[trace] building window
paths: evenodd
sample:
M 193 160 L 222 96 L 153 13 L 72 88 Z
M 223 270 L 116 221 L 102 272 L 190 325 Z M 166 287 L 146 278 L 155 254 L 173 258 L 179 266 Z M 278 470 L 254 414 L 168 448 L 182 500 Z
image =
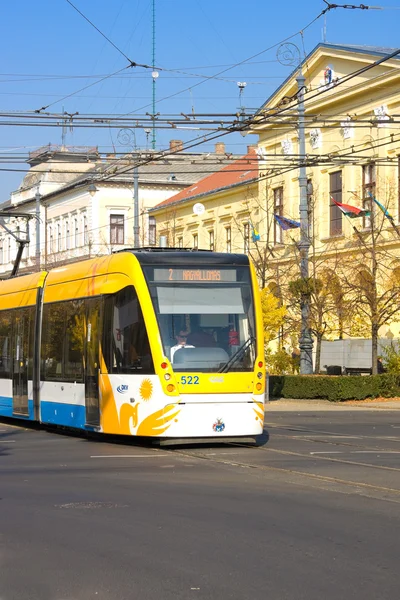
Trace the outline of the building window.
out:
M 50 226 L 48 228 L 48 252 L 51 254 L 53 251 L 53 228 L 54 227 Z
M 372 200 L 371 196 L 374 197 L 376 192 L 376 166 L 373 162 L 362 167 L 362 179 L 363 191 L 362 195 L 363 199 L 363 209 L 368 211 L 372 211 Z M 371 228 L 371 218 L 368 216 L 363 216 L 363 228 Z
M 178 237 L 178 248 L 183 248 L 183 237 Z
M 124 244 L 124 215 L 110 215 L 110 244 Z
M 149 245 L 154 246 L 156 245 L 156 218 L 150 215 L 149 220 L 148 229 L 149 241 Z
M 59 222 L 57 225 L 57 252 L 60 252 L 61 250 L 61 225 Z
M 3 241 L 1 241 L 0 246 L 0 264 L 3 264 L 4 257 L 3 252 Z
M 66 225 L 66 249 L 69 250 L 70 250 L 71 245 L 70 232 L 70 227 L 69 220 L 67 220 Z
M 398 222 L 400 222 L 400 156 L 398 156 Z
M 76 216 L 74 219 L 74 245 L 76 249 L 79 245 L 79 230 L 78 219 Z
M 226 236 L 226 252 L 230 253 L 231 251 L 231 228 L 230 226 L 225 228 Z
M 246 255 L 249 251 L 250 247 L 250 228 L 249 223 L 244 223 L 243 226 L 243 230 L 244 248 L 244 252 Z
M 214 251 L 214 230 L 210 230 L 209 233 L 209 249 L 212 251 Z
M 87 216 L 85 213 L 83 216 L 83 245 L 85 246 L 89 245 L 88 226 L 87 220 Z
M 334 202 L 334 201 L 342 203 L 342 171 L 338 171 L 330 174 L 330 196 L 329 200 L 330 212 L 330 236 L 340 235 L 342 232 L 342 213 L 338 206 Z
M 310 239 L 312 238 L 313 232 L 314 211 L 313 200 L 313 188 L 312 179 L 308 177 L 307 182 L 307 196 L 308 218 L 308 234 Z
M 198 234 L 196 233 L 197 234 L 193 234 L 193 247 L 194 249 L 198 249 Z
M 283 187 L 280 187 L 273 190 L 274 200 L 274 215 L 283 216 Z M 283 243 L 283 232 L 280 226 L 275 219 L 274 228 L 274 244 L 279 244 Z

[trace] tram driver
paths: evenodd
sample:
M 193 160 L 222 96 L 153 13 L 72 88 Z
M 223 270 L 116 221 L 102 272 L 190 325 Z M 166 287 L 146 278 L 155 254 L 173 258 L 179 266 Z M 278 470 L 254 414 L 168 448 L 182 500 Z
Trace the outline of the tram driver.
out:
M 187 337 L 188 333 L 186 331 L 180 330 L 178 334 L 175 337 L 177 341 L 177 343 L 175 346 L 171 347 L 170 354 L 171 352 L 171 362 L 173 362 L 173 359 L 175 352 L 183 348 L 194 348 L 195 346 L 187 343 Z

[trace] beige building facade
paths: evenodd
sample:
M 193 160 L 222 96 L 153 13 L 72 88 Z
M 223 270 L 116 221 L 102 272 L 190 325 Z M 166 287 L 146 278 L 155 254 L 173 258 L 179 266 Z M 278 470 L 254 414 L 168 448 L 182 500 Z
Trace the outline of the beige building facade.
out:
M 64 263 L 104 254 L 134 246 L 134 163 L 140 163 L 137 170 L 139 217 L 139 234 L 140 246 L 157 245 L 155 221 L 147 212 L 155 205 L 185 189 L 208 173 L 212 173 L 228 162 L 224 145 L 218 142 L 213 153 L 197 153 L 183 152 L 183 143 L 177 139 L 170 142 L 170 153 L 137 152 L 118 157 L 113 155 L 101 156 L 96 148 L 46 146 L 31 153 L 28 161 L 30 168 L 19 188 L 1 208 L 11 212 L 20 212 L 32 215 L 29 225 L 29 244 L 25 249 L 20 267 L 22 271 L 32 271 L 38 267 L 36 257 L 36 221 L 34 217 L 39 201 L 40 209 L 40 268 L 47 268 Z M 0 232 L 0 271 L 6 275 L 11 272 L 17 251 L 17 241 L 3 228 Z M 20 237 L 24 235 L 26 219 L 10 218 L 5 226 Z
M 343 271 L 344 287 L 351 288 L 351 272 L 355 278 L 369 272 L 373 260 L 370 249 L 376 246 L 378 269 L 375 275 L 377 290 L 387 290 L 390 281 L 398 276 L 400 261 L 400 210 L 399 203 L 400 143 L 400 55 L 389 58 L 395 49 L 387 48 L 344 46 L 324 43 L 317 46 L 304 60 L 301 67 L 305 80 L 304 96 L 306 164 L 310 250 L 310 277 L 319 269 L 319 277 L 330 282 Z M 300 228 L 284 230 L 275 220 L 276 215 L 300 222 L 299 204 L 300 200 L 299 175 L 300 156 L 299 135 L 299 91 L 296 68 L 259 110 L 248 130 L 260 136 L 255 154 L 235 166 L 241 183 L 221 185 L 209 178 L 204 190 L 197 183 L 199 194 L 193 187 L 189 197 L 180 194 L 157 206 L 151 213 L 156 218 L 158 234 L 166 236 L 170 245 L 248 253 L 256 264 L 261 287 L 267 286 L 284 296 L 283 289 L 290 281 L 300 278 Z M 322 316 L 325 329 L 333 337 L 360 336 L 369 338 L 367 320 L 353 323 L 344 331 L 339 307 L 335 313 L 336 328 L 332 327 L 326 314 Z M 380 336 L 398 337 L 397 315 L 376 320 Z M 334 201 L 366 211 L 363 217 L 349 219 Z M 393 295 L 379 296 L 381 301 L 398 302 L 400 290 L 393 285 Z M 200 215 L 192 210 L 197 202 L 205 208 Z M 384 210 L 393 218 L 386 218 Z

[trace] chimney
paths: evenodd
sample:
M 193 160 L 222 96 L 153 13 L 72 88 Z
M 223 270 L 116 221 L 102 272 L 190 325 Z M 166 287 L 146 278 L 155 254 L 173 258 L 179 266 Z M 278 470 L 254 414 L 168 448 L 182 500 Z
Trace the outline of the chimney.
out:
M 256 152 L 257 146 L 256 144 L 252 144 L 247 146 L 247 154 L 254 154 Z
M 217 142 L 215 145 L 215 153 L 221 155 L 221 154 L 225 154 L 225 143 L 223 142 Z
M 181 140 L 170 140 L 170 151 L 176 152 L 183 151 L 183 141 Z

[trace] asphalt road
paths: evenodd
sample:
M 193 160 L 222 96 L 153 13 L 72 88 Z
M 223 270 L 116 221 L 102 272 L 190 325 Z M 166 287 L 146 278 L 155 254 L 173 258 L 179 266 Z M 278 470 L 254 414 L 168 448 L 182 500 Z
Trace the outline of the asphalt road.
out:
M 400 411 L 353 410 L 345 412 L 299 411 L 295 409 L 268 413 L 264 444 L 254 449 L 237 445 L 206 447 L 182 447 L 174 450 L 156 449 L 140 444 L 92 441 L 37 429 L 24 429 L 4 421 L 0 422 L 0 600 L 8 600 L 218 600 L 232 599 L 315 600 L 359 599 L 366 600 L 393 600 L 399 596 L 400 504 Z

